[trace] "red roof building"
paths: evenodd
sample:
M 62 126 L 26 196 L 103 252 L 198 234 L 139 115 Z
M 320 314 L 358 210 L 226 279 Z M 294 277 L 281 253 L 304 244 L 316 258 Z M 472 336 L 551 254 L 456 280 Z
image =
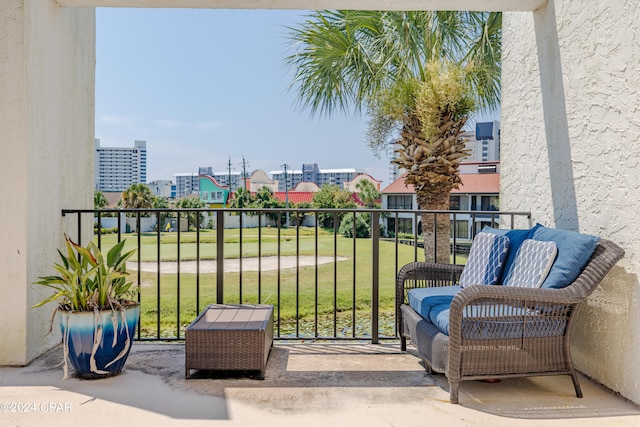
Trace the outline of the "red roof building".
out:
M 464 211 L 499 211 L 499 203 L 500 180 L 499 171 L 499 162 L 475 162 L 461 164 L 460 169 L 461 186 L 451 191 L 450 209 Z M 396 210 L 418 210 L 417 202 L 413 185 L 405 184 L 406 173 L 382 190 L 382 208 Z M 477 230 L 481 230 L 486 225 L 495 225 L 499 218 L 494 217 L 490 214 L 481 214 L 461 213 L 456 215 L 456 221 L 453 225 L 456 229 L 457 236 L 463 239 L 471 238 L 474 222 Z M 398 212 L 398 232 L 414 234 L 421 226 L 415 227 L 417 217 L 415 213 Z M 395 230 L 396 215 L 389 215 L 387 229 L 391 231 Z
M 312 203 L 313 201 L 314 192 L 310 192 L 288 191 L 288 199 L 290 204 L 298 204 L 303 202 Z M 286 203 L 287 192 L 275 192 L 273 196 L 283 203 Z

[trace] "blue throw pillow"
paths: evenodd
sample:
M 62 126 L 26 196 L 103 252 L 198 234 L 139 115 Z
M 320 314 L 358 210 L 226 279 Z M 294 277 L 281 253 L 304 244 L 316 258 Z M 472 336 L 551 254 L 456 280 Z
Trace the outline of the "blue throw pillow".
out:
M 539 226 L 533 234 L 532 239 L 540 241 L 554 241 L 557 247 L 557 257 L 547 277 L 543 283 L 541 288 L 547 288 L 558 289 L 566 287 L 576 279 L 592 255 L 599 241 L 599 237 L 579 233 L 572 231 L 555 229 Z
M 486 232 L 501 235 L 508 237 L 510 242 L 507 257 L 504 263 L 499 281 L 499 283 L 503 283 L 505 278 L 510 272 L 513 267 L 513 265 L 517 252 L 524 240 L 531 239 L 533 234 L 537 228 L 541 227 L 541 224 L 536 224 L 532 229 L 501 229 L 489 227 L 485 227 L 481 232 Z
M 509 247 L 510 242 L 508 237 L 490 233 L 484 233 L 482 232 L 477 234 L 473 241 L 467 262 L 460 276 L 459 284 L 461 288 L 472 285 L 493 285 L 498 282 Z

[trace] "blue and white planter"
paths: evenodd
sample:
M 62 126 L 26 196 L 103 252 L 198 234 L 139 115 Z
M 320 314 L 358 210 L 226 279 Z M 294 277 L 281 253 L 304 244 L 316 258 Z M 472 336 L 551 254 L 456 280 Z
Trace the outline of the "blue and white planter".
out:
M 68 378 L 68 363 L 70 362 L 79 378 L 94 379 L 118 375 L 121 371 L 125 363 L 129 353 L 140 314 L 140 305 L 136 303 L 126 307 L 124 311 L 114 310 L 108 310 L 92 312 L 72 312 L 58 310 L 64 350 L 64 377 Z

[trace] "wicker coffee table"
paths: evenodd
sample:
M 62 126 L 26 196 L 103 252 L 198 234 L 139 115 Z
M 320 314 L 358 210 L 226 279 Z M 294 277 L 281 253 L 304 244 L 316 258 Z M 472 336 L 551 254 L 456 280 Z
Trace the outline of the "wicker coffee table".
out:
M 273 343 L 273 305 L 223 304 L 211 304 L 185 329 L 185 378 L 191 378 L 191 369 L 205 370 L 234 371 L 254 370 L 260 372 L 259 378 L 264 379 L 267 360 Z

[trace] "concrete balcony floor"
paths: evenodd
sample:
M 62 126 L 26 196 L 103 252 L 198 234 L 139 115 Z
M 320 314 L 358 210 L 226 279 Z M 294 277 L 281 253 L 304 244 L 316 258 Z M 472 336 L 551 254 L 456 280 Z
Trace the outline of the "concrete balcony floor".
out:
M 44 354 L 27 367 L 0 367 L 0 426 L 33 426 L 80 425 L 103 426 L 123 425 L 140 426 L 328 426 L 451 426 L 466 425 L 521 426 L 565 426 L 640 425 L 640 408 L 586 378 L 581 377 L 584 399 L 576 399 L 569 376 L 527 378 L 503 380 L 499 383 L 463 382 L 460 388 L 460 405 L 450 405 L 447 379 L 441 374 L 428 375 L 411 347 L 408 352 L 400 352 L 398 344 L 275 344 L 269 358 L 265 381 L 239 376 L 232 378 L 215 378 L 193 371 L 195 379 L 186 380 L 184 376 L 184 346 L 177 344 L 157 344 L 135 343 L 124 371 L 120 376 L 98 380 L 62 379 L 62 349 L 58 347 Z

